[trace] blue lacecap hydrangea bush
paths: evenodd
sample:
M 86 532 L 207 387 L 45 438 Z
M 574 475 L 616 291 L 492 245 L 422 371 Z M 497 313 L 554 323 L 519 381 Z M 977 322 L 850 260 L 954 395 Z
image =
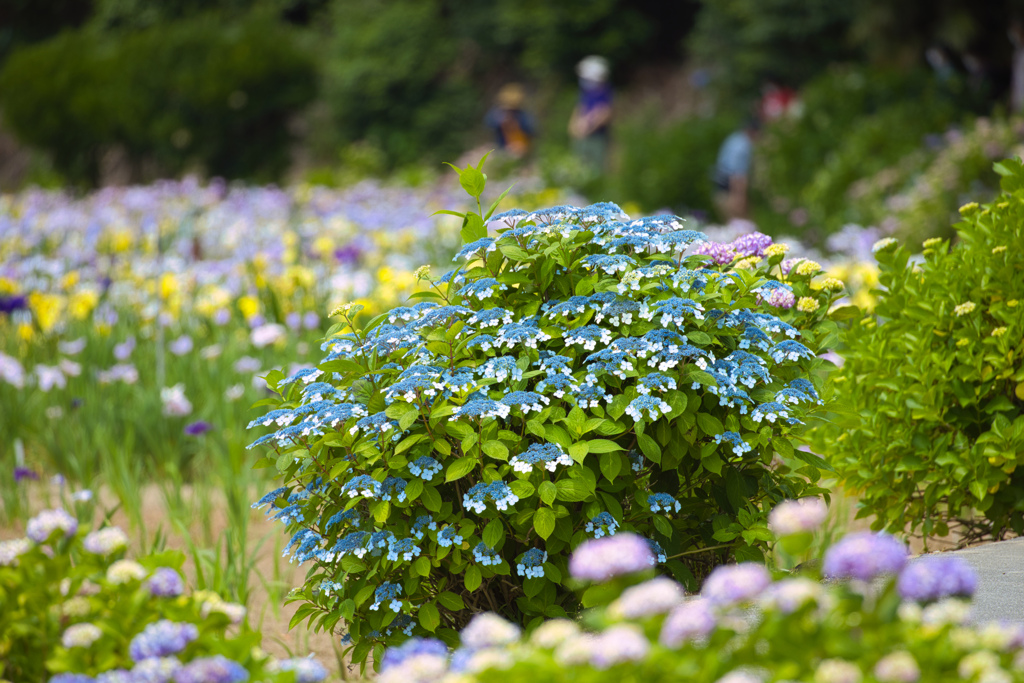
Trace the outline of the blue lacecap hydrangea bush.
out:
M 763 564 L 750 562 L 717 567 L 706 580 L 699 595 L 688 596 L 681 585 L 665 576 L 652 577 L 650 549 L 645 539 L 629 533 L 584 542 L 571 556 L 569 571 L 580 587 L 601 586 L 604 598 L 578 620 L 552 618 L 526 632 L 493 612 L 476 615 L 462 631 L 460 646 L 453 651 L 438 639 L 415 637 L 384 652 L 379 683 L 450 681 L 500 683 L 559 683 L 568 680 L 602 683 L 624 681 L 697 681 L 709 683 L 761 683 L 791 681 L 821 683 L 1024 682 L 1024 623 L 981 623 L 972 618 L 970 600 L 978 585 L 978 575 L 964 559 L 951 555 L 929 555 L 909 560 L 906 546 L 892 536 L 863 532 L 846 536 L 826 550 L 822 563 L 804 563 L 802 571 L 770 573 Z M 777 526 L 782 540 L 814 530 L 813 509 L 790 509 Z
M 280 397 L 266 401 L 274 408 L 250 425 L 272 429 L 252 445 L 275 449 L 260 465 L 277 467 L 283 485 L 257 502 L 292 533 L 287 553 L 310 566 L 296 620 L 309 619 L 312 627 L 343 633 L 357 662 L 415 633 L 435 633 L 452 643 L 472 613 L 491 609 L 520 624 L 573 613 L 593 597 L 569 591 L 568 556 L 583 541 L 629 531 L 646 538 L 651 563 L 688 585 L 729 557 L 756 561 L 771 541 L 765 518 L 778 500 L 821 492 L 816 483 L 824 461 L 793 446 L 793 438 L 821 401 L 825 363 L 816 357 L 836 336 L 827 312 L 843 287 L 835 281 L 814 282 L 818 269 L 783 270 L 784 247 L 755 232 L 729 245 L 713 245 L 674 215 L 631 219 L 612 203 L 586 207 L 462 214 L 465 246 L 454 257 L 456 268 L 438 278 L 418 270 L 424 288 L 405 305 L 365 321 L 356 305 L 339 307 L 318 367 L 267 378 Z M 478 198 L 485 182 L 478 168 L 459 169 L 462 186 Z

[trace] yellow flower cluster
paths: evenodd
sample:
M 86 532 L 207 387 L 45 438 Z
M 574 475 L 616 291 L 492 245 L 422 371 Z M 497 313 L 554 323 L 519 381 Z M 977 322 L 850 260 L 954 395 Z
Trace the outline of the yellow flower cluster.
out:
M 797 310 L 806 313 L 812 313 L 816 311 L 820 308 L 820 302 L 816 299 L 812 297 L 800 297 L 797 302 L 796 306 Z
M 954 309 L 954 314 L 958 317 L 968 314 L 972 312 L 976 309 L 976 304 L 969 301 L 962 304 L 957 305 Z

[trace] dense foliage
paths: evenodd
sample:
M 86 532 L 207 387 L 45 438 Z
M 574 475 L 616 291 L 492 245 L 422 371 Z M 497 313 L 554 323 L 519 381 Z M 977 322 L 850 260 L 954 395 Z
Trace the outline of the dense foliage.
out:
M 7 60 L 0 75 L 0 92 L 18 94 L 3 99 L 4 121 L 24 141 L 52 154 L 55 167 L 74 181 L 97 182 L 101 155 L 118 145 L 140 173 L 145 165 L 167 175 L 198 166 L 214 176 L 275 178 L 289 162 L 288 118 L 314 98 L 313 60 L 295 31 L 263 14 L 254 14 L 225 24 L 209 14 L 135 32 L 113 34 L 86 30 L 65 33 L 48 41 L 20 49 Z
M 0 542 L 0 676 L 9 681 L 48 681 L 55 683 L 172 680 L 176 683 L 239 682 L 251 679 L 287 683 L 320 681 L 327 676 L 323 666 L 311 659 L 276 661 L 259 650 L 260 636 L 247 625 L 245 608 L 207 590 L 188 594 L 181 571 L 185 556 L 176 550 L 154 553 L 134 560 L 125 558 L 129 537 L 118 527 L 106 526 L 90 531 L 64 508 L 43 511 L 27 522 L 26 537 Z M 83 512 L 92 508 L 81 496 L 76 504 Z
M 883 289 L 873 314 L 851 323 L 839 387 L 847 407 L 835 424 L 815 429 L 814 442 L 820 452 L 827 452 L 846 485 L 859 497 L 862 516 L 875 515 L 875 527 L 940 536 L 954 533 L 963 541 L 1024 531 L 1024 470 L 1018 468 L 1024 453 L 1024 370 L 1020 370 L 1021 302 L 1024 297 L 1024 262 L 1020 250 L 1024 212 L 1024 169 L 1017 159 L 995 165 L 1003 180 L 1003 192 L 992 204 L 962 206 L 963 221 L 955 225 L 959 241 L 953 246 L 938 237 L 924 242 L 924 260 L 912 259 L 909 250 L 890 238 L 876 245 Z
M 417 293 L 410 303 L 359 325 L 352 305 L 335 312 L 343 319 L 322 347 L 328 354 L 316 369 L 267 376 L 282 398 L 265 401 L 275 409 L 252 423 L 276 428 L 253 445 L 273 444 L 283 486 L 258 501 L 290 529 L 292 553 L 301 562 L 312 562 L 297 616 L 319 629 L 345 628 L 357 661 L 414 632 L 436 632 L 450 641 L 472 612 L 491 608 L 520 623 L 574 612 L 577 604 L 567 587 L 569 551 L 587 538 L 628 530 L 647 536 L 660 565 L 693 586 L 694 571 L 729 558 L 758 559 L 770 539 L 765 520 L 776 501 L 822 490 L 815 485 L 823 460 L 792 447 L 791 430 L 820 399 L 808 372 L 823 364 L 814 355 L 834 338 L 835 326 L 825 315 L 843 285 L 834 279 L 810 285 L 820 267 L 810 262 L 780 264 L 786 248 L 755 232 L 727 245 L 708 243 L 673 215 L 631 220 L 612 204 L 466 215 L 458 268 L 437 279 L 421 271 L 434 290 Z M 479 167 L 459 170 L 462 186 L 475 198 L 485 187 Z
M 701 683 L 766 683 L 770 681 L 812 681 L 816 683 L 895 683 L 1024 680 L 1024 626 L 1006 623 L 968 624 L 969 600 L 977 585 L 977 575 L 962 558 L 929 556 L 908 561 L 906 548 L 891 536 L 864 534 L 848 535 L 826 551 L 821 568 L 831 582 L 824 585 L 811 562 L 800 573 L 772 577 L 764 567 L 751 563 L 718 567 L 705 582 L 700 597 L 684 597 L 682 587 L 665 577 L 650 578 L 643 540 L 624 534 L 586 543 L 577 549 L 571 562 L 574 577 L 587 587 L 599 581 L 606 597 L 580 621 L 551 619 L 526 634 L 494 614 L 478 615 L 461 633 L 461 647 L 449 656 L 443 644 L 431 639 L 414 639 L 385 653 L 380 683 L 451 680 L 528 683 L 648 681 L 695 681 Z M 798 512 L 791 522 L 813 521 Z

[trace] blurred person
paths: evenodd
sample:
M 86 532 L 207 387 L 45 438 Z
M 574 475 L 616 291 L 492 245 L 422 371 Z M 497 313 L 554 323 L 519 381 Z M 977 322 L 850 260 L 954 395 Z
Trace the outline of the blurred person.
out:
M 750 117 L 742 128 L 729 135 L 720 147 L 713 175 L 713 182 L 715 186 L 715 204 L 724 221 L 728 222 L 737 219 L 747 219 L 749 215 L 749 192 L 754 146 L 760 134 L 761 122 L 758 117 Z
M 500 88 L 496 100 L 496 105 L 486 115 L 485 124 L 494 131 L 497 147 L 516 159 L 521 159 L 529 153 L 535 133 L 535 127 L 532 117 L 523 110 L 525 92 L 520 84 L 510 83 Z
M 584 162 L 593 169 L 599 171 L 603 169 L 607 152 L 612 114 L 612 91 L 608 82 L 609 66 L 605 58 L 593 55 L 585 58 L 578 63 L 576 71 L 579 78 L 580 92 L 579 100 L 573 111 L 569 122 L 568 131 L 574 142 L 574 149 Z

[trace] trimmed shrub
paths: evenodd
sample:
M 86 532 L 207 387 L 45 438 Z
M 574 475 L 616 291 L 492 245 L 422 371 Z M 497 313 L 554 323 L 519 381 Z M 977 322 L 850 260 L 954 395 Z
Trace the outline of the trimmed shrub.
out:
M 323 345 L 324 361 L 287 378 L 277 371 L 267 378 L 281 396 L 267 401 L 274 409 L 252 424 L 277 428 L 253 444 L 273 444 L 277 454 L 259 464 L 277 467 L 284 485 L 259 501 L 289 528 L 294 559 L 311 563 L 297 615 L 318 629 L 344 630 L 358 662 L 413 633 L 433 632 L 452 643 L 473 612 L 492 609 L 521 624 L 573 613 L 599 599 L 599 590 L 576 597 L 569 591 L 569 551 L 586 540 L 629 530 L 649 539 L 652 558 L 687 585 L 727 558 L 759 560 L 770 539 L 766 518 L 776 501 L 824 491 L 815 484 L 824 461 L 792 446 L 794 430 L 819 401 L 810 373 L 824 364 L 814 354 L 834 340 L 835 326 L 825 314 L 843 286 L 832 279 L 812 286 L 818 267 L 808 262 L 781 275 L 784 247 L 755 232 L 730 245 L 709 244 L 674 215 L 631 220 L 614 204 L 587 207 L 461 214 L 465 245 L 455 258 L 460 267 L 437 279 L 418 271 L 430 287 L 402 306 L 362 324 L 351 304 L 334 311 L 341 319 Z M 478 166 L 459 169 L 461 185 L 477 200 L 486 182 Z
M 1024 531 L 1024 470 L 1017 468 L 1024 460 L 1024 370 L 1020 366 L 1021 302 L 1024 298 L 1024 256 L 1019 248 L 1024 235 L 1024 168 L 1017 159 L 996 164 L 1004 192 L 991 205 L 968 204 L 961 208 L 963 220 L 955 225 L 959 242 L 951 248 L 948 241 L 933 237 L 924 243 L 923 260 L 912 259 L 909 250 L 890 238 L 876 244 L 882 290 L 873 314 L 853 322 L 846 335 L 845 362 L 837 381 L 847 407 L 832 424 L 816 428 L 811 437 L 819 452 L 827 453 L 849 490 L 860 498 L 860 516 L 875 515 L 874 527 L 937 537 L 954 532 L 963 543 Z
M 260 13 L 226 25 L 211 14 L 130 33 L 104 33 L 86 29 L 62 34 L 50 40 L 14 51 L 0 74 L 0 91 L 9 94 L 2 102 L 5 121 L 22 141 L 51 153 L 58 170 L 76 181 L 97 182 L 99 156 L 113 145 L 121 146 L 134 163 L 153 162 L 162 173 L 174 174 L 198 163 L 211 175 L 270 179 L 282 172 L 288 161 L 289 136 L 286 125 L 288 118 L 311 100 L 314 93 L 313 64 L 296 31 Z

